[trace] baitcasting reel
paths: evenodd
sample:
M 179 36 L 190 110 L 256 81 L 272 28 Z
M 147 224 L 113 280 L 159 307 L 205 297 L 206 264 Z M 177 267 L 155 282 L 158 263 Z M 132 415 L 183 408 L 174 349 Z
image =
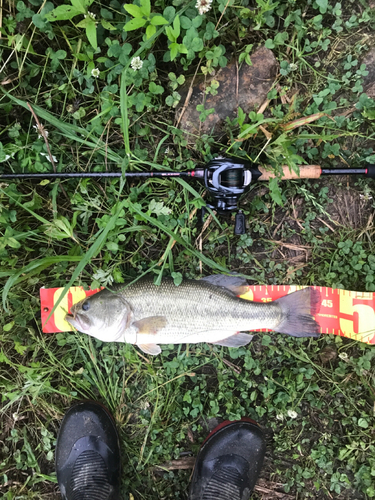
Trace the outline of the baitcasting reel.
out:
M 202 180 L 212 199 L 212 203 L 208 203 L 207 206 L 221 214 L 229 213 L 238 210 L 238 202 L 240 197 L 249 190 L 252 180 L 255 181 L 262 175 L 258 169 L 252 168 L 250 163 L 245 161 L 227 158 L 217 158 L 209 162 L 205 168 L 195 170 L 195 177 Z M 236 212 L 234 234 L 245 234 L 245 216 L 240 210 Z M 202 210 L 202 220 L 205 214 L 204 207 Z
M 240 197 L 249 190 L 251 182 L 268 180 L 276 176 L 275 174 L 263 167 L 251 165 L 251 163 L 244 160 L 240 160 L 227 158 L 216 158 L 208 163 L 205 168 L 195 170 L 195 177 L 203 181 L 213 200 L 212 204 L 207 204 L 208 207 L 222 214 L 238 210 L 238 202 Z M 366 177 L 375 178 L 375 165 L 369 165 L 365 168 L 323 169 L 318 165 L 305 165 L 300 167 L 299 176 L 286 165 L 281 167 L 283 172 L 282 180 L 289 179 L 302 179 L 300 178 L 316 179 L 323 175 L 354 175 L 359 174 Z M 234 232 L 237 235 L 245 234 L 246 230 L 246 221 L 244 215 L 240 209 L 236 214 Z M 202 220 L 205 212 L 203 207 L 202 212 Z

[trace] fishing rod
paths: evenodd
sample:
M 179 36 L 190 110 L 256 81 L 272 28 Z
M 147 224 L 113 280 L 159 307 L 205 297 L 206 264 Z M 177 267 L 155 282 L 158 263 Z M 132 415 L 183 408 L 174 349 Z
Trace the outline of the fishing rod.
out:
M 266 181 L 275 177 L 275 173 L 261 166 L 255 166 L 244 160 L 225 158 L 216 158 L 208 163 L 205 167 L 183 172 L 163 171 L 137 172 L 84 172 L 80 173 L 72 172 L 1 174 L 0 180 L 33 179 L 82 179 L 87 178 L 91 179 L 110 178 L 163 178 L 167 177 L 176 178 L 191 177 L 203 183 L 210 194 L 212 201 L 205 206 L 216 211 L 220 214 L 236 211 L 234 233 L 238 235 L 245 234 L 245 217 L 241 210 L 238 210 L 238 202 L 240 197 L 249 190 L 252 182 Z M 283 175 L 280 180 L 301 179 L 316 179 L 328 175 L 359 175 L 375 179 L 375 165 L 369 165 L 365 168 L 330 169 L 324 169 L 317 165 L 299 166 L 299 175 L 287 166 L 282 166 Z

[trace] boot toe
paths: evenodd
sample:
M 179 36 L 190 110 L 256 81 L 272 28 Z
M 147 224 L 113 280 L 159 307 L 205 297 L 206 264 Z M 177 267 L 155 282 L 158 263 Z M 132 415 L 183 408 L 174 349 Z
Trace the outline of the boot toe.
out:
M 204 443 L 198 455 L 192 479 L 189 500 L 248 500 L 260 473 L 265 453 L 265 442 L 263 434 L 257 424 L 246 421 L 237 421 L 228 423 L 212 433 Z
M 120 449 L 118 436 L 114 420 L 106 409 L 98 403 L 87 401 L 76 405 L 69 409 L 62 422 L 57 441 L 55 459 L 57 477 L 63 500 L 114 500 L 118 498 L 120 481 Z

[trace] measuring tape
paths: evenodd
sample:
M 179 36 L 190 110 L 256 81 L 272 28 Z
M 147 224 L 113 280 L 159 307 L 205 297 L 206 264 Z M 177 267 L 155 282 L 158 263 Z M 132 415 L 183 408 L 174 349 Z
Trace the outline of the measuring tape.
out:
M 320 327 L 320 334 L 332 334 L 375 345 L 375 293 L 369 292 L 359 292 L 323 287 L 311 287 L 320 291 L 321 297 L 321 303 L 319 312 L 315 317 Z M 73 331 L 71 325 L 65 321 L 65 315 L 70 312 L 71 306 L 88 296 L 98 293 L 99 289 L 86 291 L 81 287 L 72 287 L 63 298 L 53 315 L 49 318 L 51 310 L 63 292 L 63 288 L 40 288 L 42 331 L 46 333 L 52 333 Z M 306 287 L 295 285 L 256 285 L 249 286 L 246 293 L 240 296 L 244 299 L 259 302 L 270 302 L 295 291 Z

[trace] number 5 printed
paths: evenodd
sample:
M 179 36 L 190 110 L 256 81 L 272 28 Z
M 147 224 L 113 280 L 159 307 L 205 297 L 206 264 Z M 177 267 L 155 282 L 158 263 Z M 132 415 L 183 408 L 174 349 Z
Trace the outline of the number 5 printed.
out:
M 368 343 L 372 343 L 375 342 L 375 312 L 373 308 L 370 304 L 352 304 L 356 296 L 346 292 L 340 294 L 340 326 L 341 330 L 353 339 Z M 351 316 L 351 318 L 342 317 L 341 314 L 347 316 Z

